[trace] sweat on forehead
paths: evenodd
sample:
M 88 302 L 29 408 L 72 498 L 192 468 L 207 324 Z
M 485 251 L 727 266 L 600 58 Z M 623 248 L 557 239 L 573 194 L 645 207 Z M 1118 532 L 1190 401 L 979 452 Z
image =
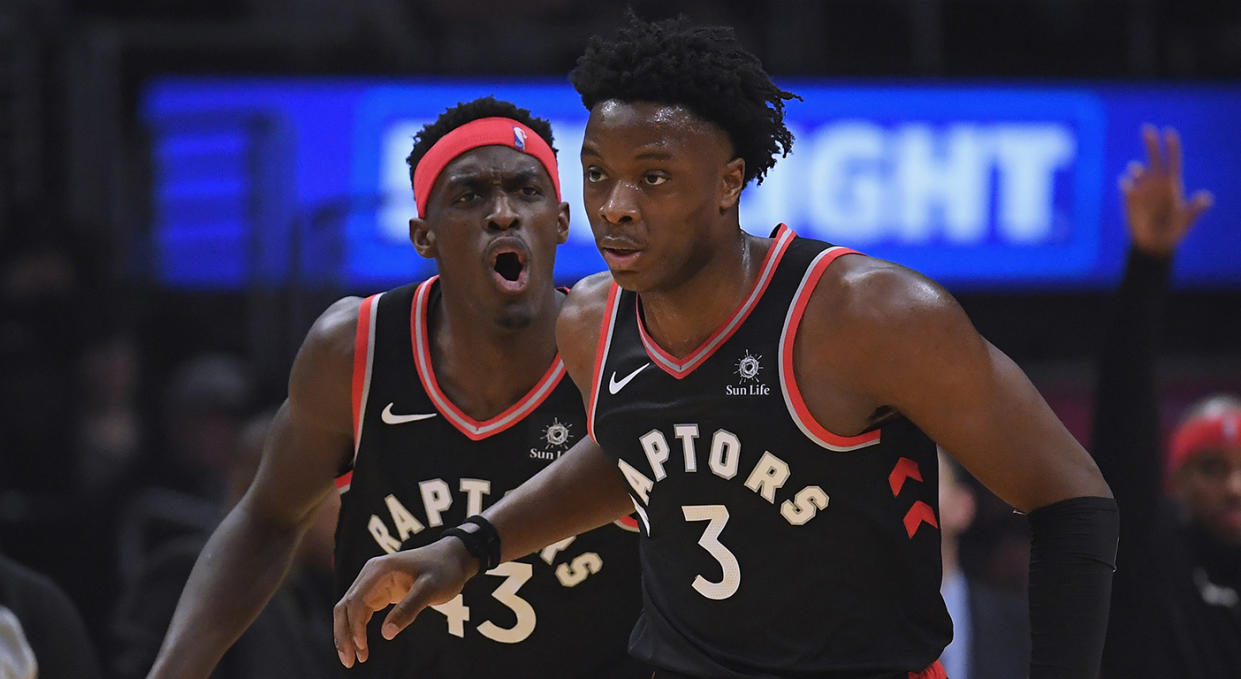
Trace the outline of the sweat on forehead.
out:
M 651 102 L 631 102 L 610 100 L 600 103 L 592 109 L 587 127 L 585 146 L 590 147 L 592 141 L 602 141 L 605 135 L 619 135 L 627 144 L 650 148 L 670 148 L 683 146 L 699 158 L 704 154 L 713 157 L 717 152 L 730 158 L 735 157 L 735 146 L 726 132 L 717 125 L 695 114 L 692 110 L 680 105 L 668 105 Z

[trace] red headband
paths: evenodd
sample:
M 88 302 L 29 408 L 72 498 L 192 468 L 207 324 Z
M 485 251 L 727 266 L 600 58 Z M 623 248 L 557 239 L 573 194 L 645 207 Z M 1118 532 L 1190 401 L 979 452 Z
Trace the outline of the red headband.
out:
M 1174 472 L 1180 469 L 1183 464 L 1196 454 L 1208 449 L 1241 445 L 1241 410 L 1229 410 L 1224 412 L 1192 419 L 1179 426 L 1172 436 L 1168 463 L 1169 471 Z
M 544 139 L 527 126 L 515 120 L 502 117 L 490 117 L 475 120 L 456 128 L 437 141 L 420 160 L 414 171 L 413 185 L 419 216 L 425 217 L 428 198 L 432 186 L 444 167 L 461 154 L 478 147 L 497 145 L 509 147 L 532 156 L 540 161 L 550 176 L 559 202 L 560 186 L 555 155 L 551 148 Z

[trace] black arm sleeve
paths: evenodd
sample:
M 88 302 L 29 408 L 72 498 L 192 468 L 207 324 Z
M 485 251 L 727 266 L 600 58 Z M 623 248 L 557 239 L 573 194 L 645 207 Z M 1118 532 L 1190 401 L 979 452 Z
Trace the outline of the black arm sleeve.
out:
M 1098 677 L 1109 611 L 1112 575 L 1114 571 L 1118 530 L 1117 504 L 1111 498 L 1086 497 L 1063 500 L 1030 513 L 1031 547 L 1029 594 L 1032 646 L 1030 679 L 1091 679 Z
M 1096 461 L 1126 517 L 1121 529 L 1118 579 L 1124 578 L 1126 566 L 1134 554 L 1142 554 L 1160 503 L 1162 467 L 1158 435 L 1158 414 L 1154 374 L 1158 335 L 1161 330 L 1171 268 L 1171 258 L 1158 258 L 1131 248 L 1122 283 L 1118 291 L 1099 358 L 1092 449 Z

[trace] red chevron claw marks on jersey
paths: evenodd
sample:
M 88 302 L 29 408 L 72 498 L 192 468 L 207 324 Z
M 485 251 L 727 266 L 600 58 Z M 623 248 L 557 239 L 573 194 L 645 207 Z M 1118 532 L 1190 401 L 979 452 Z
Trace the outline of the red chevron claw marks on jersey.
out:
M 908 536 L 912 539 L 923 523 L 928 524 L 933 528 L 938 528 L 938 524 L 935 516 L 935 511 L 924 501 L 919 500 L 914 503 L 906 514 L 903 521 Z
M 681 358 L 666 351 L 644 330 L 640 297 L 614 287 L 605 308 L 590 397 L 590 428 L 629 487 L 641 535 L 645 604 L 630 646 L 638 657 L 680 675 L 738 679 L 757 676 L 902 676 L 914 668 L 931 668 L 951 636 L 951 625 L 939 592 L 939 533 L 936 529 L 937 477 L 935 445 L 910 421 L 897 416 L 871 431 L 849 436 L 827 430 L 808 410 L 793 372 L 793 344 L 810 296 L 832 263 L 853 251 L 797 237 L 784 226 L 775 235 L 753 290 L 701 347 Z
M 888 477 L 893 497 L 899 496 L 904 485 L 906 479 L 912 479 L 918 482 L 924 481 L 917 463 L 905 457 L 901 457 L 897 461 Z
M 353 467 L 336 481 L 343 498 L 336 539 L 337 595 L 341 595 L 370 557 L 427 544 L 439 538 L 442 531 L 481 511 L 554 460 L 586 433 L 582 401 L 558 357 L 530 392 L 503 413 L 483 422 L 468 417 L 439 389 L 430 360 L 428 312 L 439 300 L 438 281 L 395 289 L 364 301 L 355 351 L 356 452 Z M 503 564 L 471 580 L 458 598 L 425 611 L 394 641 L 383 641 L 378 632 L 382 613 L 372 620 L 368 661 L 343 672 L 350 677 L 506 677 L 640 677 L 647 671 L 627 655 L 626 644 L 641 602 L 635 534 L 608 526 L 548 546 L 526 558 Z

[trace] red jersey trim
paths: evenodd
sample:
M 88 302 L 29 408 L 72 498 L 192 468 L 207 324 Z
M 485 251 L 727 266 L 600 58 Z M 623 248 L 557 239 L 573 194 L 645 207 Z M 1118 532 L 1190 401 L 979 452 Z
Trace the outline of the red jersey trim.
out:
M 411 311 L 412 348 L 418 375 L 424 389 L 437 409 L 451 424 L 472 441 L 481 440 L 509 429 L 539 407 L 553 391 L 567 371 L 558 352 L 545 374 L 527 394 L 505 411 L 485 421 L 478 421 L 467 415 L 448 399 L 439 386 L 431 365 L 427 321 L 427 302 L 430 290 L 439 276 L 435 276 L 421 283 L 416 291 Z
M 939 660 L 935 660 L 937 661 L 920 672 L 908 672 L 908 679 L 949 679 L 944 668 Z
M 681 359 L 664 350 L 648 335 L 638 309 L 640 305 L 635 305 L 637 324 L 642 342 L 648 355 L 656 365 L 677 379 L 683 379 L 706 360 L 740 328 L 766 290 L 783 255 L 796 235 L 791 229 L 781 223 L 776 236 L 765 257 L 762 269 L 749 295 L 737 308 L 729 319 L 685 359 Z
M 837 245 L 824 251 L 812 261 L 791 303 L 781 335 L 779 346 L 780 357 L 779 370 L 783 396 L 790 416 L 805 436 L 823 448 L 838 452 L 848 452 L 880 443 L 880 429 L 855 436 L 843 436 L 832 433 L 814 419 L 805 403 L 795 378 L 793 366 L 793 348 L 797 330 L 811 295 L 828 266 L 840 256 L 860 253 Z
M 611 339 L 616 320 L 619 294 L 619 286 L 613 281 L 610 286 L 605 306 L 593 369 L 591 388 L 591 399 L 587 414 L 587 432 L 591 439 L 598 443 L 594 433 L 594 416 L 602 383 L 603 367 L 610 348 Z
M 359 310 L 355 337 L 352 388 L 352 419 L 354 439 L 354 458 L 359 450 L 372 373 L 376 318 L 380 293 L 366 298 L 362 301 Z
M 352 460 L 355 464 L 360 445 L 372 374 L 376 319 L 379 299 L 383 292 L 364 299 L 359 308 L 356 327 L 351 388 L 351 400 L 353 440 L 354 447 Z M 341 494 L 349 490 L 352 474 L 350 470 L 336 479 L 336 487 Z

